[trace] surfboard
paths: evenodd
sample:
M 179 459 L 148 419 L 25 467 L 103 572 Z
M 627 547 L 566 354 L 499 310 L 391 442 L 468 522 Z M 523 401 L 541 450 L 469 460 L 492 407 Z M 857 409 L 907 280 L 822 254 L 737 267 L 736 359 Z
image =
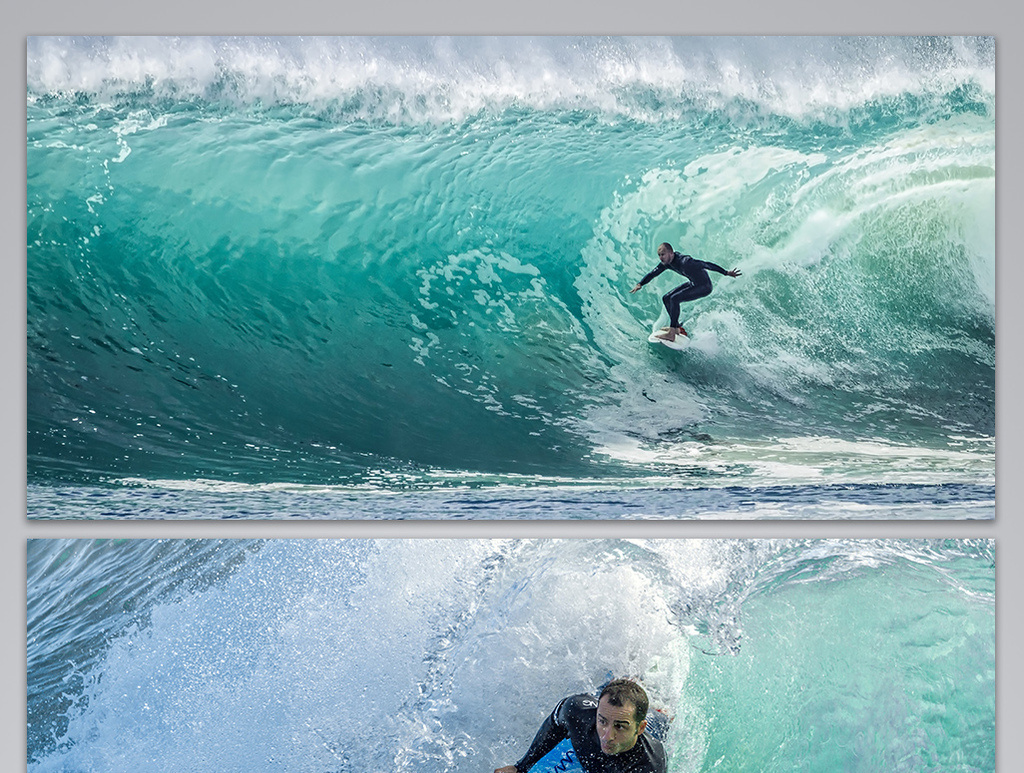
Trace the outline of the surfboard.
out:
M 557 745 L 529 769 L 531 773 L 574 773 L 581 772 L 582 768 L 578 761 L 570 740 L 566 738 Z
M 656 337 L 662 331 L 656 331 L 651 333 L 648 338 L 648 342 L 660 344 L 672 349 L 679 351 L 683 350 L 689 347 L 690 343 L 689 337 L 682 335 L 677 335 L 674 341 L 670 341 Z

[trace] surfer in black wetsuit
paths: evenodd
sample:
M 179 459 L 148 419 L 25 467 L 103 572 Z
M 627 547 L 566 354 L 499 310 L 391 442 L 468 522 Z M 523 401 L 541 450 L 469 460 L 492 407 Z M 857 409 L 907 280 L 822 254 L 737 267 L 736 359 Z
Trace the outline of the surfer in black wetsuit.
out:
M 667 773 L 667 757 L 662 743 L 646 732 L 648 699 L 644 689 L 631 680 L 617 679 L 606 684 L 597 700 L 589 694 L 574 695 L 563 699 L 545 720 L 525 755 L 514 765 L 497 768 L 494 773 L 525 773 L 562 740 L 569 738 L 581 767 L 587 773 Z
M 664 329 L 656 337 L 671 341 L 675 340 L 676 334 L 687 335 L 685 329 L 679 324 L 680 303 L 703 297 L 712 292 L 712 284 L 707 271 L 712 270 L 730 277 L 737 277 L 742 274 L 738 269 L 726 270 L 714 263 L 703 261 L 676 252 L 668 242 L 660 244 L 657 251 L 660 264 L 645 276 L 640 281 L 630 292 L 635 293 L 643 286 L 666 270 L 670 269 L 686 277 L 688 281 L 665 294 L 662 299 L 670 318 L 669 327 Z

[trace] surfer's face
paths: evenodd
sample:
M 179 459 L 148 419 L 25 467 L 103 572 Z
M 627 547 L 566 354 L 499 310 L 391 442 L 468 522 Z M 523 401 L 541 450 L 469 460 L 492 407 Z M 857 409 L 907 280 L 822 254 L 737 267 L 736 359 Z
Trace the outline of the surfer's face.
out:
M 660 246 L 657 253 L 659 258 L 662 262 L 666 264 L 670 262 L 673 255 L 672 251 L 663 246 Z
M 606 696 L 600 699 L 597 711 L 596 726 L 601 745 L 602 752 L 611 755 L 622 753 L 632 748 L 646 727 L 646 720 L 637 723 L 635 719 L 635 707 L 631 702 L 625 701 L 623 706 L 618 706 L 611 704 Z

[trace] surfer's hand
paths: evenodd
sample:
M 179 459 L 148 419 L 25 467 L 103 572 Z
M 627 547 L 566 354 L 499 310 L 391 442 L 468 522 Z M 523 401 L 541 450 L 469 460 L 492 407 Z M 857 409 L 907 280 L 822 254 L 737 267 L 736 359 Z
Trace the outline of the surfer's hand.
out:
M 631 294 L 636 292 L 641 289 L 642 285 L 638 283 L 635 287 L 630 290 Z
M 741 276 L 742 272 L 738 269 L 733 269 L 725 273 L 729 276 L 733 277 L 737 277 Z
M 517 768 L 513 765 L 497 768 L 493 773 L 518 773 Z

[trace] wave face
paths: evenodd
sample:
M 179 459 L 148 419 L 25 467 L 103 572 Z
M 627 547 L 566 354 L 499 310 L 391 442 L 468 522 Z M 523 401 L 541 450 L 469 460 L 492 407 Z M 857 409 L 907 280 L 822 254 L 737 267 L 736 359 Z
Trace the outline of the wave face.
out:
M 37 481 L 212 480 L 366 485 L 386 469 L 392 487 L 434 472 L 629 480 L 658 467 L 710 479 L 775 465 L 764 479 L 790 481 L 798 468 L 834 481 L 839 470 L 856 469 L 863 480 L 991 479 L 994 474 L 995 142 L 994 41 L 989 38 L 418 39 L 32 38 L 27 47 L 28 476 Z M 634 296 L 628 291 L 656 262 L 655 247 L 665 239 L 684 252 L 744 272 L 738 280 L 715 275 L 715 293 L 683 308 L 694 345 L 681 355 L 644 341 L 664 319 L 659 296 L 676 284 L 664 276 Z
M 314 773 L 414 770 L 430 773 L 490 770 L 519 759 L 547 711 L 565 694 L 593 689 L 611 674 L 641 675 L 655 704 L 675 715 L 666 743 L 672 773 L 708 770 L 991 771 L 995 769 L 995 555 L 992 541 L 451 540 L 85 541 L 32 540 L 28 547 L 28 771 L 287 771 Z

